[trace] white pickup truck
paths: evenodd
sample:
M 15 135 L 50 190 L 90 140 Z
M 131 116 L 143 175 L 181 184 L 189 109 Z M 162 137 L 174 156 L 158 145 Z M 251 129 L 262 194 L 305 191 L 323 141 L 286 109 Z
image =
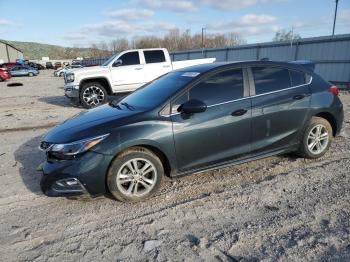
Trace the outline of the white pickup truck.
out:
M 72 98 L 78 98 L 80 102 L 86 108 L 91 108 L 97 106 L 106 102 L 108 95 L 131 92 L 162 75 L 174 70 L 200 64 L 213 63 L 216 59 L 212 58 L 189 60 L 172 62 L 167 49 L 159 48 L 155 49 L 146 49 L 128 50 L 115 55 L 110 58 L 101 66 L 89 67 L 70 70 L 65 73 L 65 84 L 64 88 L 66 96 Z

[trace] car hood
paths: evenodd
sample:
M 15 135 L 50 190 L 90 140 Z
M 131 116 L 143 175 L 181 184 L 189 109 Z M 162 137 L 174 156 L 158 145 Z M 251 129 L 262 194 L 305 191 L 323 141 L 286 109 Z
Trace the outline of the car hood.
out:
M 67 73 L 70 72 L 74 73 L 77 76 L 88 76 L 90 75 L 95 76 L 98 74 L 109 72 L 109 68 L 108 67 L 98 66 L 94 66 L 92 67 L 74 68 L 68 70 Z
M 67 143 L 92 137 L 106 134 L 111 132 L 115 128 L 123 124 L 127 118 L 137 114 L 142 113 L 140 111 L 124 109 L 119 109 L 115 107 L 108 105 L 104 105 L 99 107 L 82 112 L 69 119 L 52 129 L 43 139 L 43 141 L 51 143 Z

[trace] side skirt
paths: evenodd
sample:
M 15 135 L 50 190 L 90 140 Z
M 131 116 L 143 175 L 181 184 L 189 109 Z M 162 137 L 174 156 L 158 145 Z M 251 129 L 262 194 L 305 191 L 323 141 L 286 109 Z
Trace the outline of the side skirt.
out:
M 172 177 L 180 177 L 194 174 L 198 174 L 209 171 L 223 168 L 240 164 L 269 157 L 282 154 L 285 153 L 290 153 L 296 151 L 298 145 L 292 145 L 281 149 L 268 152 L 237 160 L 237 159 L 232 160 L 209 166 L 203 167 L 204 168 L 195 169 L 177 173 L 172 175 Z

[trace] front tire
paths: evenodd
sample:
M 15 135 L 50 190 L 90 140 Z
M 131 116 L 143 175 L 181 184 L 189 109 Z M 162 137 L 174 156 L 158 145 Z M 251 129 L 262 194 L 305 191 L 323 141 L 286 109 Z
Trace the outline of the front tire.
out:
M 164 169 L 162 163 L 158 157 L 151 151 L 141 147 L 136 147 L 125 151 L 116 158 L 112 163 L 107 175 L 107 183 L 110 193 L 117 199 L 123 202 L 137 202 L 142 201 L 150 197 L 156 193 L 160 187 L 164 172 Z
M 305 130 L 303 135 L 303 139 L 299 151 L 300 155 L 305 158 L 314 159 L 322 157 L 328 150 L 331 144 L 333 137 L 333 131 L 332 127 L 329 122 L 325 119 L 320 117 L 312 117 L 308 125 Z
M 103 86 L 100 83 L 96 82 L 91 82 L 83 85 L 83 87 L 81 88 L 79 97 L 83 107 L 89 109 L 103 104 L 106 103 L 107 99 L 107 92 Z

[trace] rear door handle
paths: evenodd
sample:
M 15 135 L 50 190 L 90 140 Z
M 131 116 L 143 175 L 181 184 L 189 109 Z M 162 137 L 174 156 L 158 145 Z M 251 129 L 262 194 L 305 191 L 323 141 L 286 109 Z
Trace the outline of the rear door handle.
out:
M 304 94 L 300 94 L 302 95 L 296 95 L 292 98 L 295 100 L 300 100 L 306 97 L 306 95 Z
M 245 109 L 239 109 L 231 113 L 232 116 L 241 116 L 245 114 L 246 112 L 247 114 L 247 110 Z

